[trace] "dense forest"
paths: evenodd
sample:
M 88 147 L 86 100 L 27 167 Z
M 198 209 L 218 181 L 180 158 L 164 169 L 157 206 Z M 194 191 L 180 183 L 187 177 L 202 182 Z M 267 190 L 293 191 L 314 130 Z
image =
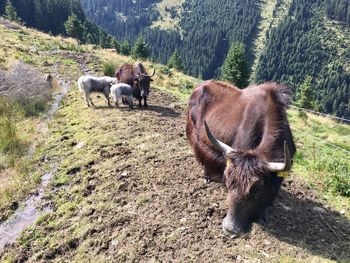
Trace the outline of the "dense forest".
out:
M 11 3 L 15 9 L 21 21 L 30 27 L 36 28 L 43 31 L 58 35 L 58 34 L 67 35 L 64 23 L 66 22 L 70 15 L 75 14 L 79 22 L 82 26 L 82 35 L 79 37 L 82 42 L 86 42 L 94 44 L 99 44 L 105 47 L 112 47 L 114 38 L 98 27 L 93 23 L 87 20 L 79 0 L 11 0 Z M 4 14 L 6 1 L 2 0 L 0 6 L 0 15 Z
M 337 20 L 340 22 L 348 23 L 346 24 L 350 25 L 350 1 L 348 0 L 328 0 L 326 6 L 326 13 L 329 18 Z
M 227 53 L 230 42 L 236 41 L 243 42 L 250 47 L 259 18 L 259 10 L 256 4 L 256 0 L 241 1 L 237 0 L 230 1 L 224 0 L 197 0 L 185 1 L 181 8 L 183 9 L 180 21 L 178 25 L 178 30 L 164 30 L 150 27 L 151 23 L 158 18 L 159 14 L 152 4 L 159 1 L 151 0 L 143 1 L 141 0 L 137 1 L 125 0 L 121 1 L 95 0 L 82 0 L 82 5 L 88 17 L 98 25 L 105 29 L 119 39 L 126 39 L 133 43 L 139 34 L 143 36 L 147 42 L 151 43 L 151 55 L 159 62 L 166 63 L 176 48 L 178 49 L 184 65 L 185 72 L 194 76 L 198 76 L 208 79 L 219 75 L 218 70 L 221 66 Z M 253 53 L 247 52 L 248 55 Z
M 266 44 L 265 51 L 261 57 L 257 68 L 256 77 L 256 82 L 261 82 L 271 80 L 280 81 L 287 84 L 297 93 L 297 87 L 309 76 L 311 76 L 314 88 L 317 92 L 319 102 L 321 106 L 319 110 L 329 113 L 334 113 L 339 116 L 348 117 L 350 116 L 349 94 L 350 90 L 350 79 L 349 64 L 346 66 L 346 61 L 350 62 L 350 47 L 345 45 L 340 53 L 338 53 L 342 47 L 342 43 L 334 43 L 336 39 L 333 32 L 325 25 L 324 16 L 324 0 L 310 1 L 294 0 L 290 6 L 289 13 L 285 20 L 276 28 L 271 31 Z M 331 46 L 336 44 L 336 48 Z

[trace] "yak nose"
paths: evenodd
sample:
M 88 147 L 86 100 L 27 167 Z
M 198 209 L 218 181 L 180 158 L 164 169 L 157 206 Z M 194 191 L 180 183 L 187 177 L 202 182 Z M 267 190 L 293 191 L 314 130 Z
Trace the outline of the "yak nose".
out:
M 235 224 L 233 220 L 232 220 L 226 216 L 223 221 L 222 226 L 222 227 L 224 234 L 232 239 L 234 239 L 238 237 L 243 233 L 243 229 L 236 224 Z

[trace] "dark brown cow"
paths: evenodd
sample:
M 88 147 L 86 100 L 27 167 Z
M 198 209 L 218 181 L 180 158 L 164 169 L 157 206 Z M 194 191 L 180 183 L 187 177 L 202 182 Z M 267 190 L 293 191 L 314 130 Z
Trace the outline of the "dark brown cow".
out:
M 218 81 L 207 81 L 195 89 L 190 98 L 188 107 L 187 126 L 186 130 L 188 138 L 197 159 L 204 167 L 204 177 L 209 180 L 224 182 L 228 189 L 228 197 L 229 207 L 228 212 L 223 222 L 223 231 L 233 238 L 242 233 L 249 231 L 252 223 L 262 217 L 266 207 L 271 204 L 277 194 L 285 174 L 291 168 L 291 158 L 296 150 L 286 114 L 286 110 L 291 98 L 290 91 L 284 86 L 273 83 L 267 83 L 257 86 L 251 86 L 242 90 L 224 82 Z
M 150 78 L 155 75 L 155 69 L 152 75 L 148 75 L 144 67 L 141 63 L 139 63 L 134 65 L 126 64 L 122 66 L 116 71 L 115 76 L 119 82 L 128 84 L 133 86 L 133 97 L 139 101 L 139 108 L 147 108 L 147 97 L 149 96 L 150 88 L 150 82 L 154 80 Z M 144 101 L 144 105 L 142 107 L 142 97 Z

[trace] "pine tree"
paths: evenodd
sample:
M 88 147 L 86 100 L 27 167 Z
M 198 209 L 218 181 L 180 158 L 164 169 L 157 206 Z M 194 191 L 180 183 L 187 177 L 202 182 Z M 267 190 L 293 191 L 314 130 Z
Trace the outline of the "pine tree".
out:
M 131 51 L 131 55 L 133 59 L 137 59 L 146 60 L 149 55 L 148 44 L 144 41 L 142 37 L 140 37 L 142 36 L 138 37 Z
M 21 22 L 21 20 L 18 16 L 16 10 L 12 4 L 10 0 L 7 0 L 5 7 L 5 18 L 9 19 L 9 20 L 17 22 Z
M 115 49 L 117 53 L 120 53 L 121 51 L 121 44 L 114 38 L 111 39 L 111 44 Z
M 170 68 L 174 68 L 181 71 L 183 70 L 183 66 L 180 55 L 179 54 L 177 49 L 175 49 L 174 53 L 172 55 L 169 59 L 167 65 Z
M 64 24 L 65 29 L 68 36 L 82 40 L 83 32 L 84 34 L 85 29 L 82 23 L 75 14 L 73 14 L 69 16 L 67 20 Z
M 126 55 L 126 56 L 130 55 L 130 49 L 131 49 L 128 41 L 126 40 L 124 40 L 121 45 L 121 51 L 120 51 L 122 55 Z
M 222 67 L 221 75 L 221 79 L 231 82 L 238 87 L 242 88 L 246 87 L 249 83 L 249 71 L 246 59 L 245 58 L 245 46 L 241 43 L 233 43 L 230 47 L 229 51 L 225 60 Z
M 316 95 L 312 85 L 312 78 L 311 76 L 307 76 L 302 84 L 298 87 L 297 92 L 298 93 L 297 98 L 298 98 L 296 102 L 297 106 L 303 108 L 313 110 L 315 109 L 317 105 L 316 100 Z

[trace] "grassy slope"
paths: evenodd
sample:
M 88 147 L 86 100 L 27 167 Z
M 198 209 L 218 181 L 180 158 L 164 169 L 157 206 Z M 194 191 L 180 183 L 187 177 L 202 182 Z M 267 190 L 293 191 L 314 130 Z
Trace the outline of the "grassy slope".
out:
M 181 29 L 178 28 L 178 23 L 180 19 L 181 15 L 181 6 L 184 1 L 184 0 L 179 1 L 169 0 L 164 0 L 162 1 L 161 1 L 155 5 L 156 9 L 160 12 L 160 17 L 154 22 L 153 23 L 151 27 L 157 27 L 164 30 L 180 30 L 181 33 Z M 177 11 L 178 16 L 174 18 L 171 18 L 170 12 L 165 9 L 167 8 L 175 8 Z
M 332 57 L 333 61 L 327 66 L 330 67 L 335 63 L 338 63 L 343 66 L 343 67 L 346 72 L 350 72 L 350 62 L 349 57 L 350 51 L 349 46 L 350 48 L 350 37 L 349 39 L 350 30 L 348 26 L 345 26 L 336 21 L 334 21 L 324 18 L 324 30 L 322 38 L 322 44 L 327 47 L 333 52 L 334 52 Z
M 261 18 L 260 23 L 258 27 L 258 34 L 253 44 L 255 52 L 254 51 L 255 57 L 254 62 L 252 66 L 252 70 L 251 79 L 255 79 L 255 76 L 254 76 L 256 68 L 259 62 L 260 57 L 263 51 L 265 46 L 266 36 L 267 32 L 278 25 L 287 14 L 290 5 L 293 0 L 284 0 L 280 6 L 276 7 L 276 0 L 268 0 L 266 1 L 262 1 L 259 3 L 261 12 Z
M 27 29 L 21 29 L 13 30 L 0 25 L 0 55 L 1 59 L 0 64 L 0 69 L 7 69 L 18 60 L 22 60 L 26 63 L 31 65 L 46 73 L 52 71 L 53 65 L 57 66 L 54 71 L 65 72 L 68 65 L 73 73 L 75 66 L 71 67 L 71 61 L 56 54 L 42 53 L 42 52 L 71 46 L 76 42 L 72 40 L 58 38 L 54 38 L 36 31 Z M 37 146 L 45 140 L 46 135 L 42 128 L 43 121 L 43 117 L 33 117 L 29 118 L 20 118 L 15 120 L 19 138 L 21 144 L 25 145 L 20 156 L 18 157 L 14 166 L 0 171 L 0 180 L 1 184 L 0 195 L 0 208 L 1 218 L 6 218 L 12 211 L 11 206 L 16 207 L 18 202 L 23 196 L 27 196 L 29 192 L 35 189 L 40 180 L 41 174 L 37 166 L 35 169 L 31 165 L 32 160 L 26 154 L 29 146 Z M 57 89 L 53 89 L 53 93 L 57 92 Z M 35 161 L 38 156 L 34 155 Z
M 226 210 L 224 190 L 218 185 L 205 186 L 199 183 L 200 169 L 196 164 L 184 137 L 183 119 L 184 105 L 190 91 L 188 87 L 196 83 L 194 79 L 175 72 L 170 77 L 160 73 L 165 69 L 157 65 L 158 72 L 154 85 L 162 90 L 169 90 L 181 100 L 159 91 L 153 92 L 150 103 L 156 106 L 149 112 L 128 112 L 105 109 L 103 99 L 98 100 L 99 109 L 86 109 L 73 81 L 73 88 L 59 109 L 44 143 L 39 147 L 32 164 L 39 176 L 48 168 L 37 165 L 42 155 L 48 155 L 49 163 L 55 162 L 59 167 L 47 198 L 55 210 L 42 216 L 35 226 L 26 231 L 14 249 L 9 248 L 2 259 L 10 261 L 28 255 L 31 261 L 41 261 L 53 259 L 79 262 L 91 260 L 107 261 L 114 258 L 124 261 L 147 259 L 157 261 L 157 255 L 161 258 L 176 258 L 188 261 L 201 257 L 214 261 L 224 257 L 230 260 L 240 257 L 251 262 L 255 260 L 278 262 L 327 262 L 330 257 L 336 258 L 332 249 L 311 244 L 301 238 L 294 241 L 255 225 L 252 237 L 232 243 L 220 236 L 220 221 Z M 297 133 L 297 129 L 348 149 L 347 140 L 350 128 L 320 117 L 310 117 L 306 125 L 299 119 L 295 111 L 290 111 L 290 120 L 301 156 L 297 158 L 291 179 L 304 182 L 316 189 L 318 197 L 330 211 L 344 209 L 348 219 L 350 208 L 349 200 L 324 191 L 320 177 L 328 174 L 321 174 L 308 162 L 316 152 L 338 160 L 347 157 L 321 144 L 316 144 L 303 133 Z M 82 72 L 76 59 L 69 58 L 59 47 L 63 44 L 69 49 L 75 49 L 74 41 L 51 37 L 28 29 L 18 31 L 8 30 L 0 26 L 7 54 L 3 67 L 7 66 L 11 60 L 25 57 L 29 63 L 46 72 L 58 71 L 64 78 L 74 81 Z M 82 47 L 87 55 L 84 59 L 91 70 L 98 74 L 102 61 L 110 60 L 122 64 L 130 59 L 106 50 L 94 50 L 90 47 Z M 214 213 L 212 221 L 203 221 L 204 213 L 214 202 L 221 205 Z M 174 222 L 181 220 L 195 229 L 186 235 L 186 228 L 175 229 Z M 341 230 L 335 220 L 348 220 L 332 214 L 328 222 L 334 223 Z M 320 234 L 328 242 L 340 247 L 345 245 Z M 215 252 L 205 246 L 198 248 L 199 240 L 214 247 Z M 30 48 L 28 43 L 46 52 L 42 53 Z M 73 146 L 84 141 L 84 148 L 78 149 Z M 35 180 L 22 195 L 35 187 Z M 307 208 L 312 209 L 318 202 L 313 202 Z M 162 211 L 164 207 L 169 207 L 174 210 Z M 184 242 L 190 247 L 189 251 L 184 248 Z M 80 53 L 68 52 L 79 57 Z M 290 193 L 294 194 L 292 189 L 287 189 Z M 214 195 L 208 196 L 208 191 Z
M 75 40 L 58 37 L 52 37 L 40 32 L 22 27 L 15 30 L 0 25 L 0 33 L 2 37 L 0 39 L 0 68 L 6 70 L 16 61 L 21 60 L 45 73 L 57 74 L 68 80 L 75 81 L 80 74 L 82 74 L 77 60 L 82 59 L 74 56 L 75 52 L 87 52 L 83 59 L 90 69 L 98 75 L 101 75 L 101 65 L 103 61 L 112 61 L 118 65 L 128 62 L 135 62 L 126 57 L 116 55 L 115 52 L 102 50 L 93 50 L 93 46 L 79 46 Z M 0 194 L 0 218 L 4 219 L 8 217 L 13 211 L 11 207 L 17 207 L 18 202 L 36 188 L 44 171 L 41 168 L 41 164 L 35 165 L 42 156 L 39 154 L 34 154 L 34 162 L 26 156 L 26 152 L 29 146 L 34 145 L 39 146 L 48 136 L 43 129 L 44 122 L 44 116 L 40 117 L 24 118 L 16 121 L 17 130 L 21 140 L 25 146 L 23 156 L 18 157 L 17 163 L 14 167 L 0 171 L 0 181 L 1 185 Z M 170 76 L 165 78 L 161 77 L 155 81 L 155 85 L 169 87 L 174 93 L 178 93 L 178 87 L 182 87 L 184 93 L 188 92 L 188 83 L 191 83 L 191 87 L 198 81 L 193 78 L 186 76 L 177 72 L 169 72 Z M 53 90 L 53 94 L 61 92 L 58 87 Z M 156 66 L 157 70 L 162 70 L 163 66 Z M 150 67 L 150 62 L 145 64 Z

